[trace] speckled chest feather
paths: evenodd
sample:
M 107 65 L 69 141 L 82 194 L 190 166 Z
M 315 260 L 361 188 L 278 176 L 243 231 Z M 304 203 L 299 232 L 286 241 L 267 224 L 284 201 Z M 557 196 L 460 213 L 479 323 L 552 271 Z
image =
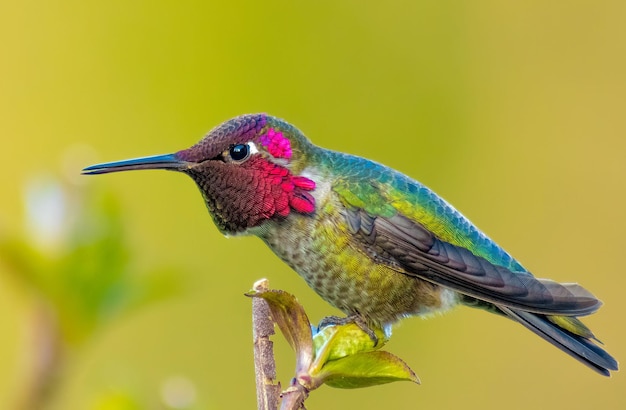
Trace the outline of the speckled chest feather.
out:
M 347 314 L 360 314 L 371 322 L 381 325 L 392 323 L 406 316 L 415 315 L 423 315 L 447 309 L 455 303 L 456 294 L 431 283 L 410 277 L 382 263 L 378 263 L 352 242 L 340 202 L 331 191 L 326 198 L 318 199 L 318 205 L 322 211 L 307 215 L 293 215 L 288 219 L 271 222 L 257 233 L 277 255 L 291 267 L 325 300 Z

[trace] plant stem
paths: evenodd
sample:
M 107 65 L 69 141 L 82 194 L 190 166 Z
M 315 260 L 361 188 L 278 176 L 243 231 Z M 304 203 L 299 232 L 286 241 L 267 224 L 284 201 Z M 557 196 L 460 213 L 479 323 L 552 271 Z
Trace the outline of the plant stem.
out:
M 280 397 L 281 388 L 280 383 L 275 383 L 276 375 L 276 369 L 273 351 L 273 343 L 269 340 L 270 336 L 274 334 L 274 325 L 267 302 L 262 298 L 257 297 L 252 299 L 253 341 L 254 339 L 254 358 L 256 381 L 257 402 L 259 410 L 277 410 Z M 261 291 L 269 289 L 269 281 L 266 279 L 261 279 L 252 286 L 255 291 Z
M 45 408 L 50 402 L 59 381 L 59 377 L 63 363 L 58 324 L 54 312 L 44 300 L 37 300 L 35 306 L 31 336 L 32 349 L 29 356 L 30 361 L 28 379 L 24 390 L 16 406 L 16 410 L 37 410 Z
M 294 410 L 305 409 L 304 402 L 308 396 L 309 392 L 304 386 L 294 379 L 291 385 L 282 395 L 281 410 Z

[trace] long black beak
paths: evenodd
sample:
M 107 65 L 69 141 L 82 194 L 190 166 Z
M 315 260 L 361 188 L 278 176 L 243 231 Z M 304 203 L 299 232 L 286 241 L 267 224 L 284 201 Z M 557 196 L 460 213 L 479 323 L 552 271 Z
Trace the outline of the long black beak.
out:
M 185 168 L 191 165 L 192 163 L 179 159 L 176 154 L 167 154 L 165 155 L 158 155 L 106 163 L 98 164 L 87 167 L 82 170 L 82 174 L 90 175 L 95 174 L 100 174 L 123 171 L 150 169 L 164 169 L 180 171 Z

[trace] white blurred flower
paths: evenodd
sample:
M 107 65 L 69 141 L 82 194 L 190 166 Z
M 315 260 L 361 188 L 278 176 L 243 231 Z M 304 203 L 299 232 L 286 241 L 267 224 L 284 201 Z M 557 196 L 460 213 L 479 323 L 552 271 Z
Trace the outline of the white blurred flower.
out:
M 26 215 L 25 222 L 25 228 L 30 240 L 43 251 L 54 252 L 60 251 L 64 246 L 72 221 L 70 198 L 60 181 L 47 174 L 30 179 L 25 185 L 25 199 L 24 197 Z
M 185 409 L 190 407 L 196 402 L 196 388 L 192 381 L 183 376 L 171 376 L 164 381 L 161 388 L 161 397 L 165 405 L 171 408 L 178 409 Z

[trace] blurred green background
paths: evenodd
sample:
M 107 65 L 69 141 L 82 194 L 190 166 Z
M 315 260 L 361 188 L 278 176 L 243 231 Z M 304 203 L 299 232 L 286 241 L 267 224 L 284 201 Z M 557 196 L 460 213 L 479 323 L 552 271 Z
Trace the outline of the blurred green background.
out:
M 192 181 L 174 173 L 142 172 L 96 177 L 79 177 L 80 168 L 95 162 L 172 152 L 195 143 L 208 129 L 235 115 L 263 111 L 289 120 L 320 145 L 373 158 L 415 177 L 440 193 L 538 276 L 583 283 L 606 303 L 599 313 L 585 320 L 618 359 L 626 360 L 624 233 L 626 229 L 626 79 L 626 3 L 622 1 L 410 1 L 366 2 L 356 1 L 100 2 L 59 0 L 0 3 L 0 134 L 2 138 L 0 232 L 6 246 L 0 269 L 0 408 L 14 408 L 29 395 L 43 324 L 61 322 L 64 353 L 48 400 L 52 409 L 202 409 L 255 408 L 249 300 L 242 296 L 257 278 L 268 277 L 272 286 L 296 294 L 314 321 L 335 312 L 255 238 L 224 239 L 215 228 Z M 347 392 L 326 387 L 314 392 L 307 403 L 310 409 L 375 408 L 405 409 L 490 408 L 626 408 L 626 377 L 618 372 L 610 380 L 597 375 L 514 323 L 472 309 L 459 309 L 434 320 L 405 320 L 386 348 L 404 359 L 422 377 L 421 387 L 406 382 Z M 77 253 L 92 275 L 79 290 L 59 290 L 54 275 L 68 275 L 57 262 Z M 36 267 L 47 271 L 46 281 L 28 281 L 11 258 L 16 253 L 38 256 Z M 278 366 L 284 385 L 292 375 L 293 358 L 285 342 L 276 336 Z M 88 304 L 94 315 L 87 317 L 73 298 Z M 74 220 L 70 234 L 62 230 L 70 214 Z M 156 288 L 155 297 L 142 295 L 143 286 Z M 110 262 L 117 270 L 106 280 Z

